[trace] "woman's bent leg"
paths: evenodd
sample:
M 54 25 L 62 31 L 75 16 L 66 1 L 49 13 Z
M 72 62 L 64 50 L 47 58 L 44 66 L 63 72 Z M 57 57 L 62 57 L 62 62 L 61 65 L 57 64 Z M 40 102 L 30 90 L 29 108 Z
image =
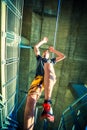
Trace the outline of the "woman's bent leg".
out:
M 24 130 L 33 130 L 34 124 L 34 116 L 35 108 L 37 100 L 37 95 L 29 95 L 28 94 L 25 108 L 24 117 Z

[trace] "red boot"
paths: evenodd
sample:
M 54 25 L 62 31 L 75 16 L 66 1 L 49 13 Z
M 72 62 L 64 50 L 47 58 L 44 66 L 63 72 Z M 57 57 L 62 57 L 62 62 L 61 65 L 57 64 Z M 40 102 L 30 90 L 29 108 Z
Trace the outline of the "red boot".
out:
M 44 109 L 41 115 L 41 119 L 47 119 L 51 122 L 54 122 L 54 117 L 51 105 L 48 101 L 48 103 L 44 103 L 43 106 Z

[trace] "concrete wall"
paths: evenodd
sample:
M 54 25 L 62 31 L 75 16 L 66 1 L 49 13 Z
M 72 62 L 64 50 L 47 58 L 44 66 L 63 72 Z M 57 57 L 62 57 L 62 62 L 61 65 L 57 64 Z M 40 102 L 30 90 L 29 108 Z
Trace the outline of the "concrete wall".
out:
M 62 112 L 75 100 L 75 98 L 69 88 L 69 83 L 86 83 L 87 81 L 87 42 L 87 14 L 86 1 L 80 1 L 78 2 L 74 0 L 64 0 L 66 1 L 61 1 L 61 6 L 59 18 L 57 34 L 56 44 L 55 48 L 60 51 L 64 53 L 66 55 L 66 59 L 55 65 L 55 69 L 57 77 L 57 82 L 54 88 L 52 97 L 54 113 L 55 117 L 55 122 L 53 123 L 49 123 L 49 128 L 50 130 L 53 128 L 57 128 L 59 123 Z M 46 35 L 49 39 L 48 45 L 54 45 L 54 37 L 56 21 L 56 17 L 50 17 L 44 16 L 43 21 L 42 23 L 41 18 L 41 16 L 31 11 L 30 10 L 31 13 L 26 13 L 26 9 L 25 8 L 24 15 L 25 17 L 23 25 L 23 36 L 29 39 L 30 41 L 30 45 L 34 46 L 42 38 Z M 35 66 L 34 62 L 35 60 L 35 56 L 32 49 L 28 51 L 21 50 L 21 56 L 20 58 L 24 57 L 24 60 L 21 60 L 21 64 L 23 64 L 22 68 L 20 69 L 20 74 L 23 73 L 20 76 L 20 86 L 24 78 L 23 84 L 25 84 L 22 86 L 26 87 L 25 83 L 26 84 L 28 84 L 27 89 L 33 78 L 35 73 Z M 39 109 L 38 119 L 42 110 L 40 106 L 43 101 L 43 97 L 42 95 L 41 99 L 37 105 Z M 43 122 L 42 122 L 38 120 L 38 125 L 37 125 L 36 129 L 38 129 L 38 127 L 42 130 Z M 48 47 L 49 46 L 45 45 L 44 48 Z M 26 64 L 26 61 L 29 63 L 30 64 Z M 26 59 L 25 61 L 25 56 L 27 60 L 28 58 L 28 62 Z M 27 76 L 27 73 L 29 74 L 27 78 Z M 28 8 L 27 7 L 27 12 L 28 12 Z M 41 31 L 41 27 L 42 25 L 42 29 Z M 23 68 L 27 68 L 25 69 L 21 69 Z M 26 78 L 27 79 L 27 83 L 26 80 Z

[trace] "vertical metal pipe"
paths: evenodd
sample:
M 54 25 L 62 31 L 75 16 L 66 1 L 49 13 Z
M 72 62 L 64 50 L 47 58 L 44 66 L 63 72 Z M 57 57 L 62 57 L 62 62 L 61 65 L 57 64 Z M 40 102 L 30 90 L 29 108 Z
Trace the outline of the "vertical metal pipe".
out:
M 61 0 L 58 0 L 57 13 L 56 24 L 54 36 L 54 42 L 53 45 L 55 49 L 56 41 L 57 33 L 58 27 L 58 23 L 60 10 L 60 6 Z M 54 54 L 53 53 L 53 55 L 54 55 Z
M 47 130 L 48 123 L 47 119 L 44 119 L 44 121 L 43 130 Z
M 44 16 L 44 0 L 42 0 L 42 5 L 41 18 L 41 25 L 40 34 L 40 38 L 41 40 L 42 29 Z

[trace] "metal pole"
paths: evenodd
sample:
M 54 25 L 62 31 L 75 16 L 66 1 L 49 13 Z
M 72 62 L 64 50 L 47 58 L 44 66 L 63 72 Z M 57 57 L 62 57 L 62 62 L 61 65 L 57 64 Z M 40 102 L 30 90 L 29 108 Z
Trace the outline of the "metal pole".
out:
M 56 41 L 57 33 L 58 27 L 58 23 L 60 10 L 60 1 L 62 0 L 58 0 L 58 1 L 57 14 L 56 24 L 54 37 L 54 42 L 53 45 L 55 49 Z M 54 54 L 53 55 L 54 57 Z
M 47 130 L 48 123 L 47 119 L 44 119 L 44 121 L 43 130 Z

